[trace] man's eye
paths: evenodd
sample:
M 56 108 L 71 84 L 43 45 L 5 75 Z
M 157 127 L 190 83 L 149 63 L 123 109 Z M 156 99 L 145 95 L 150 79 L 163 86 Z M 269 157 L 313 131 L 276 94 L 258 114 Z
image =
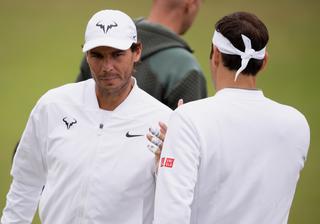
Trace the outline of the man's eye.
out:
M 102 58 L 102 55 L 98 54 L 91 54 L 91 57 L 94 58 L 98 58 L 98 59 Z
M 95 58 L 97 58 L 101 59 L 103 57 L 100 55 L 94 55 Z
M 123 55 L 125 53 L 121 52 L 115 52 L 111 55 L 113 55 L 113 57 L 119 57 Z

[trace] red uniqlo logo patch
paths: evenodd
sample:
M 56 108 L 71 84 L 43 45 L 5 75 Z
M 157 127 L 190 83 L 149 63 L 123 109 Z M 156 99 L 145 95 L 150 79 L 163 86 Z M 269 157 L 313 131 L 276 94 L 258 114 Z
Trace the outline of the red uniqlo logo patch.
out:
M 165 167 L 172 168 L 173 166 L 174 160 L 176 159 L 171 158 L 167 158 L 165 163 Z
M 161 157 L 161 162 L 160 167 L 164 167 L 162 166 L 166 167 L 171 168 L 173 167 L 174 160 L 176 159 L 172 158 L 168 158 L 164 157 L 162 159 Z

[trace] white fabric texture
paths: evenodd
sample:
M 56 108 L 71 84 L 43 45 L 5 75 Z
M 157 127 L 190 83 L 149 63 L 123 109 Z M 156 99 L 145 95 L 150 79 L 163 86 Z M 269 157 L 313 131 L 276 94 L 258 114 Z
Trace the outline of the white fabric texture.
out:
M 155 183 L 155 155 L 147 149 L 148 141 L 146 135 L 150 126 L 155 125 L 160 121 L 166 121 L 171 113 L 170 109 L 143 91 L 135 84 L 127 98 L 113 111 L 106 111 L 99 108 L 95 92 L 95 82 L 91 79 L 86 81 L 67 85 L 51 90 L 40 99 L 31 114 L 16 154 L 11 173 L 13 177 L 13 182 L 7 197 L 7 203 L 1 220 L 1 224 L 16 223 L 31 223 L 40 198 L 39 211 L 41 222 L 47 224 L 111 223 L 116 224 L 148 224 L 152 222 L 153 214 Z M 45 184 L 44 191 L 40 192 Z
M 215 30 L 212 40 L 212 43 L 218 48 L 220 52 L 231 55 L 239 55 L 241 58 L 241 66 L 237 71 L 235 77 L 235 81 L 240 73 L 247 67 L 248 63 L 251 58 L 260 60 L 264 59 L 266 50 L 266 47 L 258 51 L 256 51 L 252 48 L 251 44 L 251 40 L 249 38 L 242 34 L 241 35 L 245 48 L 245 49 L 244 53 L 235 47 L 233 45 L 230 41 L 219 32 Z
M 218 91 L 214 97 L 188 103 L 175 110 L 168 123 L 168 129 L 161 156 L 157 179 L 157 184 L 155 200 L 155 211 L 154 224 L 170 224 L 174 223 L 185 224 L 281 224 L 287 223 L 290 208 L 301 168 L 303 168 L 309 145 L 310 136 L 308 123 L 303 115 L 294 108 L 277 103 L 265 97 L 262 91 L 226 88 Z

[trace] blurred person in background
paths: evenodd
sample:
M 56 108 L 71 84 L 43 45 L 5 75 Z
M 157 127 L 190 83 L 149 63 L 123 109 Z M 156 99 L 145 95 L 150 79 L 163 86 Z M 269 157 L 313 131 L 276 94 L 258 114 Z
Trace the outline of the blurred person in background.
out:
M 290 209 L 301 170 L 304 166 L 309 146 L 310 132 L 306 117 L 293 107 L 281 104 L 265 97 L 262 90 L 257 89 L 256 83 L 257 75 L 266 65 L 268 57 L 266 47 L 269 37 L 268 31 L 264 23 L 253 14 L 244 12 L 236 12 L 222 18 L 216 24 L 211 47 L 210 61 L 212 76 L 216 91 L 215 96 L 185 104 L 175 110 L 169 120 L 167 132 L 160 158 L 155 201 L 155 212 L 153 224 L 167 224 L 171 223 L 188 224 L 200 223 L 205 224 L 228 224 L 232 223 L 249 224 L 282 224 L 287 223 Z
M 148 141 L 145 136 L 149 126 L 168 119 L 171 109 L 154 98 L 138 87 L 136 80 L 132 77 L 135 65 L 140 59 L 142 48 L 141 43 L 137 41 L 137 34 L 135 25 L 131 18 L 123 12 L 115 10 L 103 10 L 92 16 L 88 23 L 85 34 L 85 42 L 83 47 L 93 78 L 82 82 L 69 84 L 51 90 L 42 96 L 32 111 L 17 149 L 11 172 L 13 178 L 1 219 L 1 224 L 18 223 L 31 223 L 39 203 L 39 214 L 42 223 L 51 224 L 92 223 L 103 224 L 107 223 L 120 224 L 151 224 L 153 217 L 155 182 L 155 164 L 154 155 L 146 147 Z
M 186 33 L 191 26 L 195 19 L 202 2 L 202 0 L 153 0 L 151 10 L 147 19 L 142 18 L 135 20 L 139 39 L 143 43 L 143 48 L 141 58 L 141 62 L 137 64 L 136 71 L 134 75 L 140 88 L 141 88 L 154 97 L 174 110 L 179 99 L 183 99 L 184 103 L 207 97 L 207 91 L 205 77 L 192 53 L 193 52 L 189 46 L 180 36 Z M 80 73 L 77 78 L 77 82 L 91 78 L 91 73 L 85 58 L 83 58 L 80 68 Z

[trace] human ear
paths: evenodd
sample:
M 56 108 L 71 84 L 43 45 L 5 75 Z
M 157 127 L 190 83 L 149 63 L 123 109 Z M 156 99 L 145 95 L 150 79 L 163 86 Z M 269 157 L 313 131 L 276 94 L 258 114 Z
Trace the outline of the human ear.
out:
M 213 49 L 213 53 L 212 60 L 215 66 L 218 67 L 219 64 L 221 60 L 221 54 L 218 48 L 214 46 Z
M 268 62 L 268 53 L 266 50 L 265 55 L 265 57 L 264 57 L 262 66 L 260 70 L 260 71 L 264 69 L 265 69 L 266 66 Z
M 134 53 L 133 51 L 134 55 L 134 62 L 138 62 L 140 59 L 142 51 L 142 45 L 139 41 L 137 44 L 136 42 L 136 47 Z

